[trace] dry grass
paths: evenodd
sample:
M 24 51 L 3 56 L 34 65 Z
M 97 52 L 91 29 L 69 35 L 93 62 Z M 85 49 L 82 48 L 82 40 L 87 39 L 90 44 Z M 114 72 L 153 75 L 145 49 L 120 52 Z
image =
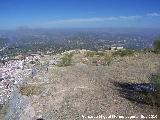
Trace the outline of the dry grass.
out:
M 26 86 L 21 86 L 20 91 L 22 95 L 30 96 L 34 95 L 38 95 L 42 93 L 43 89 L 41 86 L 33 85 L 24 85 Z

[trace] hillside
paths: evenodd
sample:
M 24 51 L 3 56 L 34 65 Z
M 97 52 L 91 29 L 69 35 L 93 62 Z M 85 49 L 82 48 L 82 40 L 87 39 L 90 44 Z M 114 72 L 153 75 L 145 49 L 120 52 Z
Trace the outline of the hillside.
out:
M 93 62 L 89 62 L 94 58 L 90 57 L 86 57 L 84 53 L 77 53 L 73 54 L 72 59 L 71 65 L 59 67 L 60 66 L 49 65 L 47 69 L 41 66 L 37 66 L 38 71 L 36 75 L 28 79 L 26 85 L 22 85 L 20 90 L 22 102 L 20 105 L 22 108 L 20 112 L 19 111 L 20 115 L 14 114 L 15 109 L 7 114 L 6 118 L 10 118 L 14 119 L 17 118 L 21 120 L 34 120 L 39 118 L 43 118 L 45 120 L 74 120 L 91 119 L 93 115 L 95 117 L 101 115 L 108 117 L 109 115 L 113 115 L 129 117 L 135 115 L 139 118 L 136 119 L 139 120 L 142 115 L 149 118 L 149 115 L 160 115 L 159 109 L 151 106 L 130 101 L 120 96 L 116 88 L 112 83 L 113 81 L 132 83 L 146 83 L 150 82 L 149 78 L 151 74 L 158 73 L 160 66 L 160 54 L 149 53 L 145 53 L 141 52 L 130 56 L 118 57 L 118 56 L 111 60 L 110 65 L 98 65 Z M 45 56 L 40 59 L 40 63 L 46 63 L 55 57 L 59 57 L 62 55 L 56 55 L 52 56 Z

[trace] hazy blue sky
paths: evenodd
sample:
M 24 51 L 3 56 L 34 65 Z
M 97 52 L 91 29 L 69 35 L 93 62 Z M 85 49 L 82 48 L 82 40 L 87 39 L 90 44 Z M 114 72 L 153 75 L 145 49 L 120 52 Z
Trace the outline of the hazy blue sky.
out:
M 20 26 L 37 27 L 45 27 L 58 28 L 69 27 L 73 28 L 78 27 L 135 27 L 160 27 L 160 0 L 0 0 L 0 29 L 16 28 Z

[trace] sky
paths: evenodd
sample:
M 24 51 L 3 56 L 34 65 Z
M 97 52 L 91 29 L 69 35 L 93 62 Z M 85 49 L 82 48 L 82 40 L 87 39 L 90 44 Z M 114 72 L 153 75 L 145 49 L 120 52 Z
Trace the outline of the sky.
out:
M 39 28 L 87 28 L 113 27 L 146 28 L 160 28 L 160 0 L 0 0 L 0 29 L 15 29 L 20 27 Z

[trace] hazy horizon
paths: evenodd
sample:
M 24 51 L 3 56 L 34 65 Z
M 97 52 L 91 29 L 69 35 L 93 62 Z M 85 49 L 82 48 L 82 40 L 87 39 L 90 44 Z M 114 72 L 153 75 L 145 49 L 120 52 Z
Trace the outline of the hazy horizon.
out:
M 121 29 L 126 30 L 134 30 L 132 31 L 136 30 L 134 31 L 141 30 L 151 30 L 149 31 L 154 30 L 160 30 L 160 27 L 155 28 L 153 27 L 64 27 L 60 28 L 56 27 L 49 27 L 51 28 L 47 27 L 32 27 L 24 26 L 26 27 L 22 26 L 18 26 L 20 27 L 12 28 L 0 28 L 0 31 L 15 31 L 19 30 L 17 31 L 22 30 L 123 30 Z

